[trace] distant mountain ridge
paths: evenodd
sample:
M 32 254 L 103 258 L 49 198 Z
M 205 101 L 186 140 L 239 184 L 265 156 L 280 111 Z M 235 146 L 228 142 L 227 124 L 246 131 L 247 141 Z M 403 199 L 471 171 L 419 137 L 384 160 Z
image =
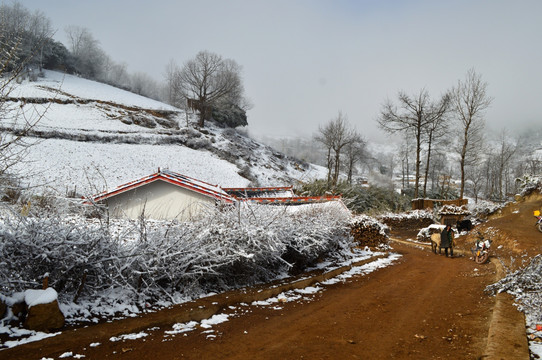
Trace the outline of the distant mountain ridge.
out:
M 196 115 L 168 105 L 107 85 L 52 71 L 45 71 L 45 77 L 35 82 L 25 81 L 15 87 L 5 102 L 12 115 L 18 113 L 18 118 L 31 119 L 44 114 L 28 135 L 27 140 L 34 143 L 29 149 L 25 162 L 17 165 L 14 170 L 23 175 L 23 182 L 41 192 L 49 191 L 61 194 L 69 191 L 84 195 L 102 191 L 155 172 L 158 167 L 165 168 L 224 187 L 294 185 L 298 182 L 325 176 L 324 168 L 299 161 L 278 152 L 270 147 L 257 142 L 237 130 L 221 128 L 210 122 L 202 130 L 195 127 Z M 13 133 L 21 130 L 20 122 L 0 121 L 0 130 Z

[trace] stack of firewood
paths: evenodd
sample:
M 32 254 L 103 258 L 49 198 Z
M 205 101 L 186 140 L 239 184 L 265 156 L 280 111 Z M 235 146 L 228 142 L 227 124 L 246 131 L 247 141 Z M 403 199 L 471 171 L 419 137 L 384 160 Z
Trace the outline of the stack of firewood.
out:
M 388 233 L 388 227 L 372 218 L 365 216 L 357 216 L 351 223 L 351 234 L 354 238 L 355 242 L 361 246 L 376 247 L 383 245 L 387 245 L 389 240 Z

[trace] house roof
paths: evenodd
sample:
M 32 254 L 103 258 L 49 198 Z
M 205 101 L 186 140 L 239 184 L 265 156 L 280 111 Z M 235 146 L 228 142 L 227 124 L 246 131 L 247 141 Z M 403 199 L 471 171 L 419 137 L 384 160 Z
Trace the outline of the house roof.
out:
M 152 174 L 131 182 L 121 185 L 110 191 L 103 192 L 92 197 L 92 201 L 97 202 L 142 186 L 157 181 L 162 181 L 190 190 L 212 198 L 230 203 L 234 202 L 235 199 L 218 186 L 177 173 L 167 170 L 163 170 L 159 168 L 157 173 Z

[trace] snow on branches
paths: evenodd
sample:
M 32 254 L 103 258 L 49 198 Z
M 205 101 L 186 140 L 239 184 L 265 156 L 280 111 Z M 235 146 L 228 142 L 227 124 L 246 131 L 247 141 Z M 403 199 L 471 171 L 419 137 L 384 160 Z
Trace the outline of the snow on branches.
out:
M 533 258 L 529 264 L 524 268 L 508 274 L 502 279 L 496 283 L 486 287 L 486 291 L 493 294 L 503 292 L 507 292 L 514 295 L 519 304 L 519 310 L 523 311 L 533 321 L 540 323 L 542 319 L 542 255 L 540 254 Z
M 348 233 L 348 215 L 331 207 L 301 206 L 292 208 L 245 204 L 241 206 L 222 209 L 209 209 L 208 213 L 190 222 L 161 222 L 142 219 L 138 221 L 122 220 L 108 224 L 92 223 L 89 219 L 60 217 L 34 218 L 11 214 L 0 217 L 0 292 L 6 294 L 40 286 L 44 274 L 49 274 L 49 285 L 58 291 L 61 299 L 72 301 L 80 297 L 94 297 L 113 289 L 128 290 L 136 303 L 165 301 L 233 288 L 271 280 L 304 270 L 324 259 L 339 262 L 351 256 L 352 239 Z

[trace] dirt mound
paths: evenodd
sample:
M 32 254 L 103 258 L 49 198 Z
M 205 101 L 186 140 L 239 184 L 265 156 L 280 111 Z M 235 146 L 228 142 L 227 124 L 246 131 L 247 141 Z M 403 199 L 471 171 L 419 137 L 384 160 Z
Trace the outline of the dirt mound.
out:
M 542 194 L 536 193 L 523 198 L 519 201 L 511 203 L 489 217 L 488 221 L 476 227 L 467 234 L 456 239 L 456 246 L 461 249 L 465 250 L 469 250 L 473 247 L 479 232 L 492 240 L 492 244 L 491 248 L 492 256 L 497 257 L 502 261 L 505 268 L 512 271 L 527 265 L 530 259 L 541 252 L 542 238 L 542 233 L 538 231 L 534 225 L 536 221 L 533 212 L 542 208 Z

